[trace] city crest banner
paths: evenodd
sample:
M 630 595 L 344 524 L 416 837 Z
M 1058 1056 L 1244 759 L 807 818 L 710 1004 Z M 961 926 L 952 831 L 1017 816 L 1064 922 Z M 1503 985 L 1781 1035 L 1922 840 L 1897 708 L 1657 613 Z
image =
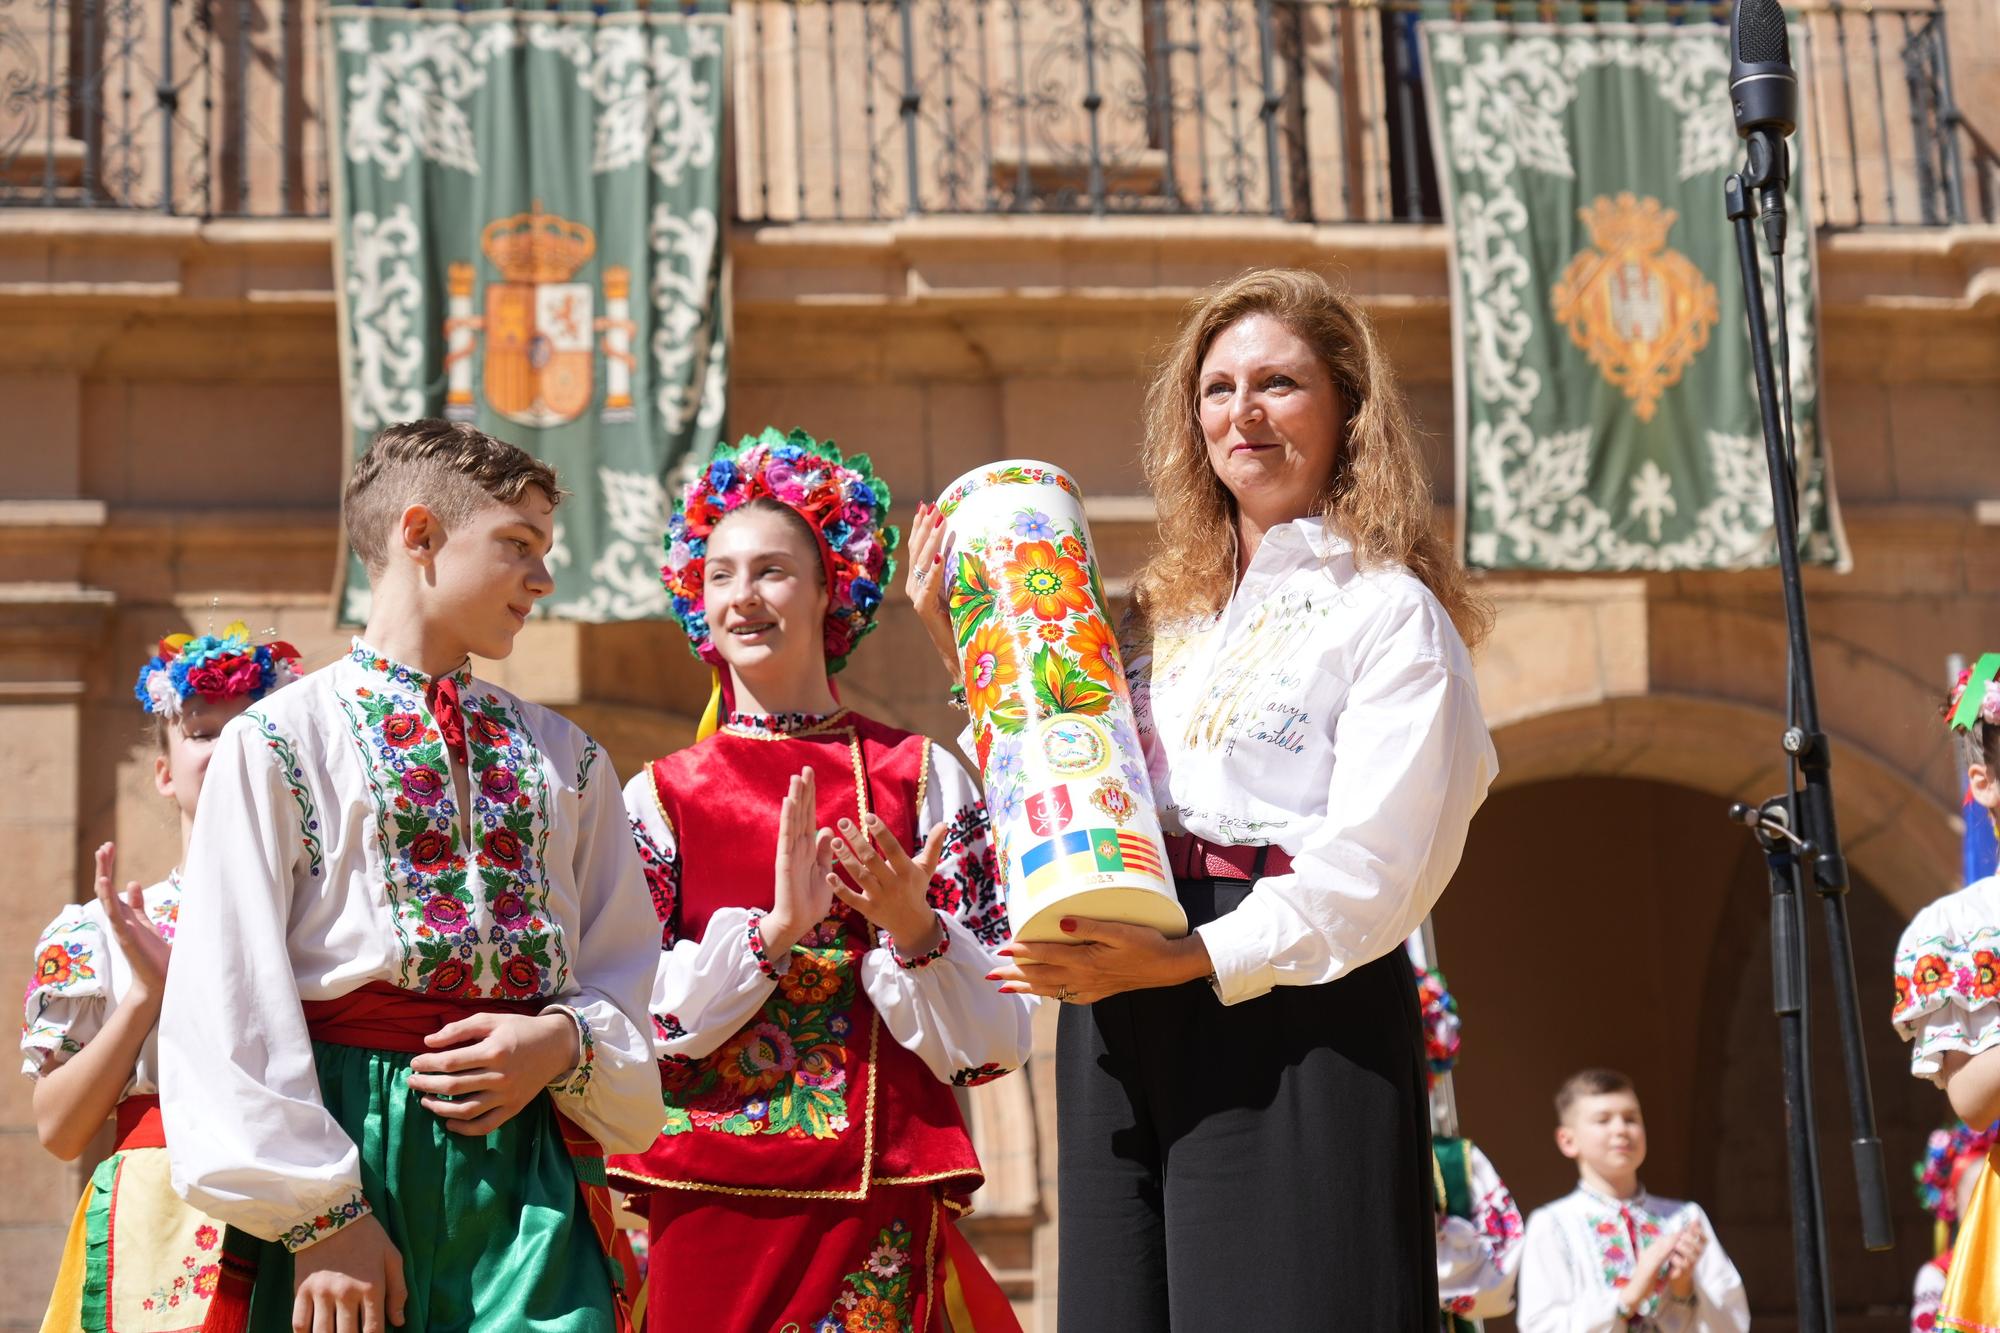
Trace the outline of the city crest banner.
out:
M 727 358 L 723 284 L 722 153 L 726 3 L 644 5 L 636 0 L 508 5 L 427 1 L 414 7 L 334 4 L 324 16 L 346 446 L 351 461 L 382 425 L 426 415 L 467 421 L 552 463 L 572 496 L 559 507 L 547 615 L 589 622 L 665 617 L 671 609 L 657 571 L 676 465 L 707 458 L 724 424 Z M 344 551 L 338 613 L 345 624 L 365 621 L 369 588 L 358 559 Z
M 1723 211 L 1722 182 L 1743 160 L 1729 105 L 1727 30 L 1716 24 L 1532 24 L 1434 19 L 1422 23 L 1430 117 L 1451 242 L 1459 534 L 1467 563 L 1484 569 L 1558 571 L 1739 569 L 1776 563 L 1772 508 L 1732 226 Z M 1804 154 L 1795 138 L 1784 286 L 1800 485 L 1802 559 L 1842 568 L 1847 562 L 1822 426 L 1813 234 L 1802 183 Z M 1765 304 L 1775 320 L 1777 288 L 1766 260 Z

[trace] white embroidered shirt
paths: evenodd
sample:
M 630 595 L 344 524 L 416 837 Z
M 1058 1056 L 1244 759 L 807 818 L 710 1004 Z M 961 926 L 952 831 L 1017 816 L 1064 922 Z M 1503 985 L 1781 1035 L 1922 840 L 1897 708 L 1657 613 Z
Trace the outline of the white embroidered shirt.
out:
M 160 1024 L 163 1111 L 176 1191 L 206 1214 L 298 1250 L 372 1209 L 361 1192 L 356 1146 L 324 1106 L 301 1001 L 335 1000 L 373 981 L 436 996 L 510 1000 L 563 1010 L 579 1027 L 578 1064 L 550 1090 L 558 1108 L 612 1153 L 644 1149 L 659 1129 L 661 1097 L 646 1011 L 657 955 L 658 930 L 611 767 L 589 736 L 555 713 L 457 671 L 469 761 L 463 812 L 423 675 L 357 643 L 353 653 L 261 702 L 223 729 L 209 764 L 184 877 L 188 885 Z
M 1400 567 L 1357 570 L 1350 545 L 1315 519 L 1301 519 L 1268 533 L 1222 614 L 1193 624 L 1161 628 L 1124 648 L 1136 719 L 1163 827 L 1218 843 L 1273 843 L 1294 858 L 1290 873 L 1263 877 L 1237 910 L 1199 927 L 1224 1004 L 1254 998 L 1275 986 L 1329 982 L 1399 947 L 1428 913 L 1458 864 L 1469 822 L 1496 774 L 1497 760 L 1480 708 L 1469 655 L 1444 609 L 1418 579 Z
M 1518 1283 L 1517 1327 L 1524 1333 L 1737 1333 L 1750 1327 L 1750 1316 L 1742 1280 L 1700 1206 L 1642 1192 L 1624 1202 L 1580 1186 L 1569 1195 L 1535 1211 L 1528 1220 Z M 1617 1312 L 1624 1282 L 1629 1278 L 1638 1253 L 1660 1236 L 1678 1230 L 1691 1221 L 1700 1223 L 1709 1240 L 1695 1266 L 1692 1298 L 1684 1301 L 1661 1289 L 1631 1303 L 1638 1317 L 1628 1320 Z

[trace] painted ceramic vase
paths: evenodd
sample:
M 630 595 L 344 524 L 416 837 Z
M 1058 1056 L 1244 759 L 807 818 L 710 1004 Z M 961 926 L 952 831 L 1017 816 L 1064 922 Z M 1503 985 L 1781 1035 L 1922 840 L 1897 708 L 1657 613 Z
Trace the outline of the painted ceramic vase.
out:
M 1174 891 L 1119 652 L 1077 485 L 1063 470 L 1041 462 L 1013 460 L 983 465 L 952 482 L 938 502 L 953 542 L 950 607 L 1013 934 L 1023 940 L 1062 940 L 1058 920 L 1066 916 L 1152 926 L 1173 937 L 1186 934 L 1186 919 Z

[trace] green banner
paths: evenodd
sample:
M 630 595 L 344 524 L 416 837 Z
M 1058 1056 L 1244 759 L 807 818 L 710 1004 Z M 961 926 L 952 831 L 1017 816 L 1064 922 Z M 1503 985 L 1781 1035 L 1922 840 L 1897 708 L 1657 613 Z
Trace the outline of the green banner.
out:
M 1523 24 L 1429 20 L 1422 24 L 1431 122 L 1452 243 L 1459 531 L 1467 563 L 1480 568 L 1572 571 L 1734 569 L 1775 563 L 1772 506 L 1732 226 L 1723 212 L 1722 182 L 1743 160 L 1727 96 L 1728 34 L 1717 24 Z M 1821 423 L 1816 290 L 1800 141 L 1794 138 L 1789 240 L 1783 274 L 1800 481 L 1802 558 L 1839 567 L 1847 565 Z M 1766 260 L 1766 307 L 1775 322 L 1777 290 Z
M 344 408 L 350 459 L 382 425 L 426 415 L 463 419 L 552 463 L 575 496 L 560 507 L 551 566 L 558 584 L 543 613 L 591 622 L 664 617 L 671 609 L 657 570 L 676 465 L 707 458 L 724 424 L 727 366 L 723 287 L 722 130 L 726 5 L 607 0 L 510 6 L 428 0 L 416 7 L 332 6 L 324 17 L 335 191 Z M 366 620 L 368 588 L 358 560 L 346 553 L 338 605 L 343 622 Z

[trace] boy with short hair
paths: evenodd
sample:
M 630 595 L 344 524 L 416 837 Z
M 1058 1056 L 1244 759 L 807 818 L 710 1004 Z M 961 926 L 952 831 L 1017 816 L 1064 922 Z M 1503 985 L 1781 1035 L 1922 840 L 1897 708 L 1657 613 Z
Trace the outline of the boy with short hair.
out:
M 1578 1164 L 1579 1186 L 1569 1195 L 1534 1212 L 1528 1222 L 1520 1275 L 1517 1323 L 1523 1333 L 1611 1333 L 1615 1330 L 1644 1330 L 1648 1333 L 1712 1333 L 1749 1328 L 1749 1312 L 1741 1278 L 1715 1238 L 1701 1206 L 1652 1196 L 1638 1181 L 1646 1153 L 1645 1127 L 1636 1093 L 1628 1077 L 1609 1069 L 1586 1069 L 1566 1080 L 1556 1097 L 1558 1148 Z
M 185 902 L 162 1017 L 163 1105 L 176 1190 L 232 1229 L 212 1325 L 322 1333 L 467 1327 L 596 1333 L 621 1325 L 600 1213 L 603 1153 L 646 1148 L 663 1115 L 647 1020 L 658 929 L 611 768 L 590 738 L 561 717 L 471 677 L 468 655 L 505 658 L 534 603 L 554 588 L 546 563 L 560 489 L 547 465 L 468 426 L 429 419 L 385 428 L 354 468 L 343 499 L 350 540 L 367 565 L 374 596 L 367 629 L 350 654 L 234 720 L 218 739 L 192 841 Z

